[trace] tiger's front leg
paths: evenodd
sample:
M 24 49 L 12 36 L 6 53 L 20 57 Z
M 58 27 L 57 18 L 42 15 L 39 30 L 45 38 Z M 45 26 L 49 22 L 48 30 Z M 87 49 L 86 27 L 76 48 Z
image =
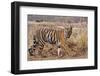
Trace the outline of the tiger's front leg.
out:
M 65 56 L 65 52 L 62 45 L 59 43 L 59 45 L 57 47 L 57 56 L 60 57 L 64 57 Z
M 57 56 L 60 57 L 61 49 L 61 44 L 62 43 L 58 42 L 57 47 L 58 48 L 57 51 Z
M 60 57 L 61 48 L 58 48 L 58 52 L 57 50 L 58 57 Z

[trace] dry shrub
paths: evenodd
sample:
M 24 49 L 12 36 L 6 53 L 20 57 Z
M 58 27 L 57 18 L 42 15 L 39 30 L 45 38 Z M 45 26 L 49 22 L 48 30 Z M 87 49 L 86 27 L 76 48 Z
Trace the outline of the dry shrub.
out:
M 70 38 L 68 39 L 66 39 L 65 44 L 66 42 L 66 46 L 67 44 L 70 50 L 70 52 L 69 52 L 71 56 L 77 56 L 75 57 L 80 56 L 82 56 L 87 53 L 87 39 L 88 41 L 87 34 L 87 29 L 85 28 L 73 28 L 73 32 Z M 68 49 L 68 48 L 67 47 L 67 49 Z
M 83 50 L 84 52 L 87 47 L 87 34 L 83 32 L 82 32 L 79 38 L 79 45 L 77 45 L 81 48 L 82 52 Z

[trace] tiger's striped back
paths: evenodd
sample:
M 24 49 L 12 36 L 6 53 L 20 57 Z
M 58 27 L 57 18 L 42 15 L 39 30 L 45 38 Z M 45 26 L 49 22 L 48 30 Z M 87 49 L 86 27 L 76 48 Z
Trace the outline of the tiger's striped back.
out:
M 40 43 L 38 44 L 43 46 L 46 42 L 52 44 L 58 44 L 56 43 L 61 42 L 62 45 L 64 42 L 64 29 L 60 29 L 48 28 L 40 28 L 40 29 L 36 31 L 36 35 L 37 41 Z

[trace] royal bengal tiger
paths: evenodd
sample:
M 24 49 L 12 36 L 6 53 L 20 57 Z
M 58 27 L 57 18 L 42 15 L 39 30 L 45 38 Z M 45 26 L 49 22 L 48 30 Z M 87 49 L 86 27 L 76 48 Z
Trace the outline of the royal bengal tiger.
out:
M 57 26 L 56 28 L 47 27 L 41 28 L 37 30 L 36 29 L 36 33 L 37 34 L 33 35 L 33 44 L 31 48 L 29 50 L 30 55 L 32 55 L 33 50 L 32 52 L 33 49 L 35 52 L 35 47 L 40 46 L 41 51 L 44 47 L 45 43 L 53 44 L 57 46 L 58 49 L 57 52 L 58 57 L 60 55 L 61 47 L 63 47 L 64 49 L 65 39 L 70 38 L 70 37 L 72 33 L 72 27 L 71 26 L 66 28 L 66 27 L 61 26 Z M 36 51 L 35 53 L 36 55 L 38 51 Z

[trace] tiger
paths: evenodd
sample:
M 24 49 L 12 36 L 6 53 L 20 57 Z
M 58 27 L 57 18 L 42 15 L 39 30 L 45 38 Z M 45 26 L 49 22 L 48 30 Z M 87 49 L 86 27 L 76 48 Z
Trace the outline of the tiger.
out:
M 40 46 L 41 51 L 44 47 L 45 43 L 47 43 L 51 44 L 56 45 L 58 49 L 57 50 L 57 55 L 60 56 L 61 48 L 62 47 L 64 47 L 64 43 L 66 38 L 70 38 L 70 37 L 72 33 L 72 26 L 65 28 L 67 27 L 59 26 L 55 27 L 57 28 L 45 27 L 41 28 L 37 30 L 36 29 L 36 33 L 37 34 L 33 35 L 33 45 L 31 49 L 29 49 L 30 56 L 31 54 L 32 56 L 32 51 L 31 51 L 34 46 L 35 49 L 36 46 Z M 36 53 L 39 51 L 35 52 Z M 34 48 L 33 50 L 35 50 Z

